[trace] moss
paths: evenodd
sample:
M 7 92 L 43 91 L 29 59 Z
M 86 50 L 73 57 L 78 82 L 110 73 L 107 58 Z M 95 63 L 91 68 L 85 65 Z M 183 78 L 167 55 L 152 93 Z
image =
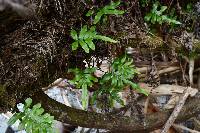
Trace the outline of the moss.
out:
M 16 98 L 15 100 L 14 95 L 8 93 L 7 90 L 7 86 L 5 85 L 0 84 L 0 105 L 1 109 L 0 107 L 0 112 L 5 112 L 11 109 L 12 108 L 14 108 L 16 104 Z
M 5 94 L 6 90 L 6 89 L 5 85 L 0 84 L 0 97 Z

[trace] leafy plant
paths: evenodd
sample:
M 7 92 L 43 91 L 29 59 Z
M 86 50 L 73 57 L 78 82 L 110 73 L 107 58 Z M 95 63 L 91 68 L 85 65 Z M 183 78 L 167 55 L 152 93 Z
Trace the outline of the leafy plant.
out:
M 147 6 L 150 1 L 151 0 L 141 0 L 139 1 L 142 7 L 143 7 Z
M 95 94 L 93 98 L 94 101 L 98 95 L 108 94 L 109 95 L 111 99 L 115 100 L 120 103 L 123 104 L 123 102 L 118 94 L 118 93 L 122 91 L 125 86 L 129 85 L 133 88 L 146 95 L 148 95 L 148 94 L 145 90 L 141 88 L 135 83 L 131 81 L 135 75 L 139 73 L 135 68 L 133 64 L 133 60 L 124 56 L 126 57 L 115 59 L 111 65 L 111 71 L 105 74 L 100 81 L 100 84 L 103 86 L 99 90 L 95 92 Z
M 186 12 L 191 13 L 193 9 L 193 7 L 192 3 L 188 3 L 186 7 Z
M 95 50 L 95 44 L 93 42 L 94 39 L 98 39 L 108 42 L 116 43 L 118 42 L 108 37 L 100 35 L 97 34 L 96 29 L 93 25 L 89 30 L 88 28 L 85 24 L 81 29 L 80 33 L 79 34 L 78 36 L 77 32 L 73 29 L 72 28 L 70 35 L 71 33 L 72 38 L 76 41 L 72 43 L 72 50 L 76 50 L 78 48 L 79 44 L 80 44 L 82 48 L 83 48 L 86 53 L 89 53 L 89 49 Z
M 106 5 L 106 6 L 99 10 L 95 16 L 93 23 L 93 24 L 97 24 L 101 19 L 103 15 L 120 15 L 124 14 L 124 11 L 115 9 L 120 5 L 120 1 L 115 2 L 111 1 L 110 5 Z M 90 16 L 94 14 L 94 10 L 89 10 L 87 14 L 86 15 L 86 16 Z
M 39 103 L 35 105 L 31 108 L 30 107 L 32 103 L 32 99 L 30 98 L 28 98 L 25 100 L 25 104 L 23 108 L 23 111 L 19 113 L 14 114 L 9 120 L 8 123 L 9 125 L 13 125 L 17 120 L 21 120 L 20 121 L 19 127 L 18 125 L 19 130 L 25 129 L 27 133 L 54 133 L 55 131 L 53 127 L 53 123 L 54 117 L 49 115 L 50 114 L 46 113 L 44 115 L 44 110 L 45 109 L 41 108 L 41 104 Z
M 168 17 L 170 16 L 164 15 L 163 14 L 164 12 L 167 8 L 167 6 L 159 6 L 159 3 L 157 2 L 153 4 L 153 8 L 150 13 L 147 14 L 144 19 L 146 20 L 144 21 L 149 21 L 153 24 L 155 24 L 157 21 L 160 25 L 161 24 L 165 22 L 169 23 L 170 24 L 180 24 L 182 23 L 173 18 Z M 157 9 L 160 8 L 160 10 Z
M 77 68 L 73 69 L 69 69 L 69 72 L 73 72 L 75 75 L 74 79 L 69 81 L 71 83 L 75 85 L 76 85 L 77 88 L 82 89 L 82 97 L 81 97 L 83 108 L 86 109 L 88 104 L 88 87 L 92 87 L 92 86 L 94 82 L 98 82 L 98 79 L 93 76 L 93 72 L 94 73 L 96 69 L 94 68 L 86 68 L 85 70 L 81 70 Z

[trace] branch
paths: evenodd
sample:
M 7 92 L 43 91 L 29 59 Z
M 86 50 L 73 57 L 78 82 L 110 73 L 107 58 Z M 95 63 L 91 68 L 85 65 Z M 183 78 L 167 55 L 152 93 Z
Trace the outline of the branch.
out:
M 70 107 L 68 107 L 50 98 L 41 90 L 32 95 L 32 99 L 36 102 L 40 102 L 45 110 L 52 115 L 58 120 L 64 123 L 70 124 L 72 125 L 85 127 L 92 128 L 96 128 L 107 129 L 112 131 L 123 132 L 146 132 L 154 130 L 162 127 L 165 123 L 170 115 L 171 111 L 172 110 L 167 110 L 162 112 L 158 112 L 153 114 L 143 115 L 136 117 L 119 116 L 107 114 L 103 114 L 75 109 Z M 186 103 L 176 120 L 176 122 L 181 122 L 190 118 L 200 113 L 200 103 L 200 99 L 198 98 L 193 98 L 187 103 Z M 137 119 L 139 118 L 144 118 L 142 119 Z
M 193 130 L 188 128 L 181 125 L 175 124 L 172 125 L 176 128 L 179 128 L 183 130 L 185 130 L 191 133 L 200 133 L 199 131 Z
M 179 102 L 175 107 L 172 113 L 164 126 L 162 132 L 160 133 L 167 133 L 169 129 L 174 122 L 181 110 L 186 100 L 190 94 L 190 90 L 191 91 L 188 87 L 185 91 L 184 95 L 182 97 Z
M 190 86 L 193 86 L 193 78 L 194 64 L 194 59 L 190 59 L 189 62 L 189 74 Z

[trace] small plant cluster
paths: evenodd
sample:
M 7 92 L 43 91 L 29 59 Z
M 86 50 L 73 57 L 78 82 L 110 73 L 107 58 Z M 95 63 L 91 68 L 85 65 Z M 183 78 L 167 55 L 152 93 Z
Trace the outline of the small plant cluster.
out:
M 108 94 L 109 96 L 109 101 L 113 101 L 114 100 L 123 105 L 124 105 L 123 100 L 120 98 L 119 93 L 120 92 L 128 85 L 129 85 L 134 89 L 138 90 L 141 93 L 148 95 L 148 94 L 145 90 L 141 88 L 135 83 L 131 81 L 135 75 L 139 74 L 140 73 L 136 70 L 134 65 L 133 64 L 133 60 L 125 56 L 123 57 L 116 58 L 112 63 L 111 66 L 111 71 L 104 74 L 100 81 L 101 86 L 99 90 L 96 91 L 94 95 L 93 100 L 95 100 L 98 95 Z
M 158 3 L 160 2 L 156 2 L 153 4 L 153 8 L 150 12 L 150 13 L 147 14 L 144 19 L 146 20 L 144 21 L 152 22 L 150 23 L 155 24 L 156 22 L 160 24 L 164 23 L 165 22 L 171 24 L 175 24 L 179 25 L 182 23 L 178 21 L 177 22 L 176 17 L 170 17 L 166 15 L 162 14 L 166 11 L 167 7 L 168 6 L 163 6 Z
M 95 44 L 93 42 L 94 39 L 98 39 L 109 42 L 116 43 L 118 42 L 108 37 L 100 35 L 97 35 L 96 29 L 93 25 L 89 30 L 85 24 L 81 29 L 80 34 L 79 32 L 79 36 L 76 31 L 72 29 L 71 32 L 71 34 L 72 38 L 76 41 L 72 43 L 72 50 L 77 50 L 77 49 L 79 45 L 80 44 L 82 48 L 83 48 L 86 53 L 89 53 L 90 48 L 91 50 L 95 50 Z
M 18 127 L 19 130 L 21 130 L 25 129 L 27 133 L 55 133 L 55 128 L 54 130 L 53 125 L 54 117 L 47 113 L 44 114 L 44 110 L 45 109 L 41 108 L 41 104 L 39 103 L 35 105 L 31 108 L 30 107 L 32 103 L 32 99 L 31 98 L 27 98 L 25 101 L 25 104 L 23 108 L 23 111 L 19 113 L 16 113 L 9 119 L 8 124 L 11 125 L 13 125 L 18 119 L 20 122 L 20 123 Z
M 85 52 L 88 53 L 90 49 L 94 51 L 95 49 L 95 44 L 93 42 L 94 39 L 99 40 L 105 41 L 106 42 L 117 43 L 118 41 L 112 39 L 106 36 L 101 35 L 97 34 L 95 25 L 101 20 L 102 16 L 109 15 L 120 15 L 124 13 L 124 11 L 119 10 L 115 9 L 120 5 L 120 1 L 116 2 L 111 2 L 110 5 L 108 5 L 104 7 L 98 11 L 94 18 L 93 25 L 92 27 L 88 28 L 88 26 L 86 25 L 83 26 L 78 34 L 76 30 L 72 29 L 70 34 L 73 39 L 75 40 L 72 44 L 72 50 L 77 50 L 78 47 L 80 43 L 80 45 Z M 92 16 L 94 14 L 94 10 L 89 10 L 86 16 Z
M 88 87 L 92 87 L 94 82 L 98 82 L 98 79 L 93 76 L 93 73 L 97 70 L 94 68 L 87 68 L 84 70 L 83 71 L 77 68 L 73 69 L 69 69 L 68 73 L 69 72 L 73 72 L 75 75 L 74 79 L 69 81 L 72 84 L 76 85 L 77 88 L 82 89 L 82 94 L 81 99 L 83 108 L 86 109 L 88 105 L 88 99 L 89 101 L 88 92 Z
M 148 95 L 148 94 L 145 90 L 141 88 L 135 83 L 131 81 L 135 75 L 139 74 L 137 70 L 135 68 L 133 64 L 133 60 L 124 56 L 125 57 L 120 57 L 115 59 L 111 65 L 111 71 L 104 74 L 102 78 L 98 79 L 93 76 L 93 72 L 94 73 L 96 69 L 94 68 L 86 68 L 85 70 L 81 70 L 77 68 L 75 69 L 70 69 L 69 72 L 73 72 L 75 76 L 73 80 L 70 81 L 70 83 L 75 84 L 77 88 L 82 89 L 82 104 L 85 110 L 88 104 L 88 88 L 93 86 L 94 82 L 98 82 L 98 80 L 100 84 L 100 88 L 94 93 L 92 100 L 94 102 L 98 96 L 105 94 L 109 95 L 109 101 L 113 101 L 114 100 L 123 105 L 124 104 L 122 99 L 120 98 L 119 93 L 123 90 L 125 86 L 129 85 L 134 89 L 138 90 L 141 93 Z
M 99 10 L 95 16 L 93 23 L 94 24 L 96 24 L 101 20 L 102 16 L 109 15 L 120 15 L 124 14 L 124 11 L 115 9 L 120 5 L 120 1 L 116 2 L 111 1 L 110 5 L 107 5 L 101 9 L 99 9 Z M 94 14 L 94 10 L 89 10 L 87 14 L 86 13 L 86 17 L 87 15 L 88 17 L 93 15 Z
M 151 0 L 141 0 L 139 1 L 142 7 L 146 7 L 150 1 Z
M 130 59 L 125 56 L 126 57 L 120 58 L 116 58 L 111 65 L 111 72 L 106 73 L 102 78 L 98 79 L 95 77 L 93 75 L 96 70 L 95 68 L 86 68 L 85 70 L 81 70 L 77 68 L 73 69 L 69 69 L 69 72 L 73 72 L 75 76 L 73 80 L 69 81 L 73 84 L 77 87 L 77 88 L 82 89 L 82 96 L 81 96 L 83 108 L 86 109 L 88 105 L 89 98 L 88 93 L 88 88 L 93 86 L 94 82 L 99 82 L 100 86 L 100 88 L 94 93 L 93 98 L 93 102 L 100 95 L 101 95 L 105 94 L 109 96 L 109 100 L 111 101 L 115 100 L 123 105 L 123 101 L 121 99 L 119 95 L 119 92 L 121 92 L 125 86 L 129 85 L 133 88 L 146 95 L 148 95 L 146 91 L 139 87 L 139 86 L 130 80 L 138 73 L 133 64 L 133 60 Z M 118 42 L 108 37 L 97 34 L 95 25 L 104 17 L 106 17 L 106 15 L 120 15 L 124 14 L 124 11 L 115 9 L 120 5 L 120 1 L 116 2 L 110 1 L 112 2 L 101 9 L 99 9 L 95 16 L 93 20 L 93 26 L 89 28 L 85 25 L 80 29 L 79 35 L 73 28 L 71 31 L 71 35 L 74 40 L 75 40 L 72 44 L 72 50 L 77 50 L 79 44 L 86 53 L 89 53 L 91 48 L 91 50 L 95 50 L 95 45 L 93 41 L 93 39 L 106 41 L 107 42 L 116 43 Z M 94 10 L 89 10 L 86 16 L 91 16 L 91 17 L 95 14 Z

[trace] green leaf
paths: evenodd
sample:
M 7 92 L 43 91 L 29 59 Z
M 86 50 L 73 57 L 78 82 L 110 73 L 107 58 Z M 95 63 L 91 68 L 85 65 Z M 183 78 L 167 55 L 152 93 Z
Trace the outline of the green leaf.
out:
M 167 8 L 167 6 L 161 6 L 160 12 L 163 13 Z
M 44 111 L 44 109 L 42 108 L 36 110 L 36 115 L 41 115 Z
M 121 2 L 119 1 L 115 2 L 111 1 L 111 5 L 110 3 L 109 8 L 110 6 L 113 10 L 114 9 L 118 6 L 119 6 Z
M 123 87 L 123 84 L 122 79 L 119 79 L 117 83 L 119 84 L 117 84 L 119 88 L 120 87 Z
M 119 42 L 108 37 L 100 35 L 96 35 L 95 38 L 95 39 L 99 39 L 105 41 L 114 43 L 118 43 Z
M 9 119 L 8 123 L 9 125 L 13 125 L 16 121 L 22 117 L 23 117 L 23 114 L 21 113 L 16 113 Z
M 80 40 L 79 42 L 81 46 L 87 54 L 88 52 L 89 54 L 89 50 L 88 46 L 84 41 Z
M 97 92 L 96 90 L 92 96 L 91 100 L 91 104 L 95 104 L 95 102 L 97 98 L 98 93 L 97 95 L 96 91 Z
M 68 69 L 68 72 L 72 72 L 77 74 L 80 73 L 80 69 L 78 68 L 74 68 L 76 69 Z
M 94 20 L 93 24 L 97 24 L 100 20 L 103 14 L 102 10 L 101 12 L 100 10 L 95 17 Z
M 96 68 L 94 67 L 90 68 L 86 68 L 84 71 L 84 73 L 88 74 L 89 72 L 90 74 L 95 72 L 96 70 Z
M 74 82 L 78 81 L 82 80 L 80 79 L 83 78 L 83 75 L 81 74 L 76 74 L 74 80 L 76 81 Z
M 75 40 L 79 40 L 78 39 L 77 33 L 73 28 L 70 33 L 71 37 Z
M 87 31 L 87 26 L 85 24 L 81 29 L 79 36 L 79 39 L 83 40 L 85 35 Z
M 188 3 L 186 8 L 187 10 L 187 12 L 191 12 L 192 8 L 193 8 L 193 4 L 192 3 Z
M 34 108 L 32 109 L 38 109 L 42 106 L 40 105 L 42 104 L 38 103 L 32 107 Z
M 161 16 L 162 20 L 166 21 L 168 19 L 166 15 L 163 15 Z
M 105 73 L 102 79 L 103 82 L 100 83 L 105 84 L 103 83 L 111 79 L 110 73 L 107 73 L 106 75 Z
M 139 89 L 140 93 L 141 93 L 147 96 L 149 95 L 147 91 L 145 89 L 141 88 Z
M 124 64 L 127 66 L 128 66 L 132 64 L 133 63 L 133 59 L 132 59 Z
M 130 82 L 128 83 L 132 86 L 131 87 L 137 90 L 141 93 L 146 94 L 144 95 L 148 96 L 148 92 L 144 89 L 142 88 L 138 85 L 132 82 Z
M 152 17 L 150 13 L 149 13 L 144 17 L 145 21 L 148 21 L 146 22 L 150 21 L 151 17 Z
M 118 10 L 108 10 L 104 13 L 107 14 L 113 15 L 111 14 L 116 15 L 121 15 L 125 13 L 124 11 Z
M 26 132 L 31 133 L 32 132 L 33 124 L 33 123 L 30 119 L 27 123 L 26 130 Z
M 165 22 L 169 23 L 170 24 L 182 24 L 178 21 L 176 21 L 175 17 L 172 16 L 173 12 L 172 14 L 173 10 L 172 11 L 170 14 L 170 17 L 166 16 L 168 15 L 163 15 L 163 13 L 167 8 L 167 6 L 162 6 L 158 3 L 160 2 L 157 2 L 153 4 L 153 8 L 150 13 L 149 13 L 144 17 L 145 21 L 149 21 L 153 24 L 155 24 L 157 21 L 160 25 L 161 24 Z M 160 6 L 160 10 L 158 10 L 158 6 Z
M 172 23 L 179 25 L 183 23 L 180 22 L 175 20 L 172 20 Z
M 95 82 L 98 82 L 98 79 L 92 76 L 90 76 L 89 79 Z
M 158 2 L 157 2 L 153 4 L 153 8 L 152 12 L 156 12 L 158 7 Z
M 88 11 L 86 15 L 88 17 L 93 15 L 94 13 L 94 9 L 93 11 L 92 9 Z
M 83 84 L 82 91 L 82 98 L 81 96 L 82 101 L 82 105 L 84 109 L 86 109 L 88 104 L 88 94 L 87 85 L 85 84 Z
M 124 13 L 124 11 L 119 10 L 115 9 L 119 4 L 120 6 L 120 1 L 115 2 L 111 1 L 110 5 L 108 5 L 103 8 L 99 10 L 94 19 L 94 20 L 93 24 L 97 24 L 100 20 L 104 14 L 108 14 L 113 15 L 111 14 L 116 15 L 120 15 Z
M 84 41 L 88 44 L 89 48 L 92 48 L 90 49 L 95 50 L 95 45 L 92 41 L 92 39 L 87 39 Z
M 25 127 L 25 123 L 21 122 L 18 127 L 18 130 L 23 130 Z
M 38 127 L 34 127 L 33 129 L 33 133 L 39 133 L 39 129 L 41 128 Z
M 49 114 L 45 116 L 46 115 L 42 115 L 42 114 L 44 111 L 43 107 L 42 109 L 40 103 L 34 105 L 32 109 L 28 108 L 24 108 L 24 112 L 18 113 L 16 113 L 13 117 L 12 116 L 8 122 L 10 124 L 14 124 L 16 120 L 20 120 L 20 122 L 18 127 L 19 131 L 20 129 L 24 129 L 28 132 L 39 133 L 46 133 L 47 130 L 45 129 L 49 129 L 50 132 L 50 128 L 53 132 L 52 123 L 53 125 L 53 119 L 51 118 L 55 118 L 49 115 Z M 31 99 L 27 99 L 25 102 L 25 104 L 30 106 L 30 104 L 32 101 Z M 47 121 L 47 120 L 50 120 L 48 124 Z
M 126 59 L 126 56 L 125 56 L 121 59 L 121 63 L 125 63 Z
M 32 104 L 32 99 L 31 98 L 27 98 L 25 101 L 25 106 L 23 107 L 27 108 L 31 106 L 30 105 Z
M 72 49 L 73 51 L 77 49 L 78 47 L 78 41 L 76 41 L 72 43 Z
M 96 28 L 97 27 L 93 26 L 90 28 L 90 32 L 94 34 L 96 34 L 93 32 L 96 32 Z
M 117 84 L 117 78 L 118 77 L 114 76 L 113 75 L 111 85 L 114 86 L 118 85 Z
M 157 17 L 154 13 L 151 20 L 151 23 L 155 24 L 156 20 L 157 22 Z

